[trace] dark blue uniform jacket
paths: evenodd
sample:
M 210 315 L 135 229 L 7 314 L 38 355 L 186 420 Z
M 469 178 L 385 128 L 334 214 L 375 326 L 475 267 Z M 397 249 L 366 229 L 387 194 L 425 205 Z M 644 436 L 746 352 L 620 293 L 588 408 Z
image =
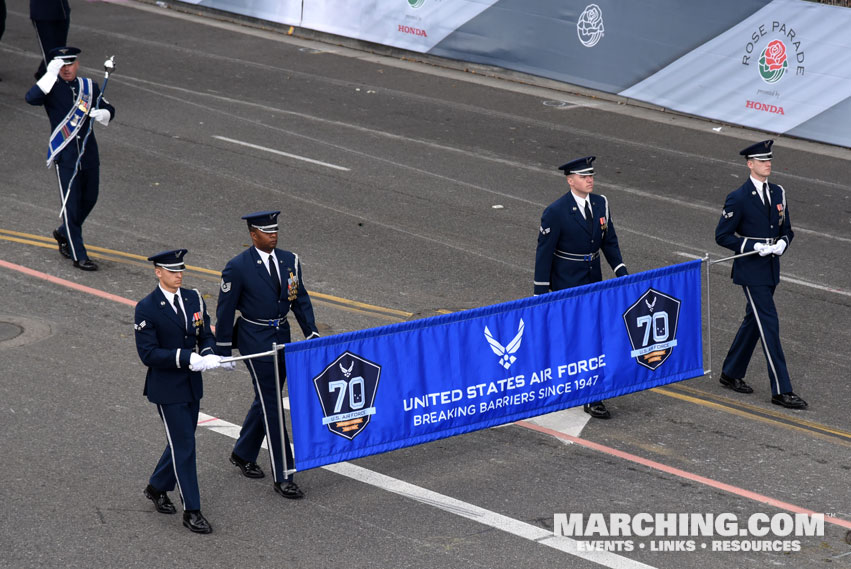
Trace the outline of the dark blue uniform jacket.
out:
M 222 280 L 217 309 L 216 352 L 224 356 L 230 356 L 232 347 L 237 346 L 243 355 L 271 350 L 273 343 L 281 344 L 290 342 L 289 326 L 287 322 L 287 314 L 292 310 L 306 338 L 318 333 L 310 299 L 302 278 L 302 270 L 296 254 L 275 248 L 275 255 L 278 261 L 277 270 L 282 282 L 281 293 L 277 296 L 272 278 L 253 245 L 229 261 L 222 273 Z M 244 317 L 239 321 L 236 343 L 233 342 L 233 330 L 236 309 Z M 278 326 L 269 326 L 268 321 L 280 321 Z
M 179 289 L 189 323 L 182 326 L 178 315 L 158 287 L 137 304 L 135 311 L 135 334 L 137 350 L 144 365 L 148 366 L 144 393 L 152 403 L 165 404 L 197 401 L 203 397 L 202 378 L 201 373 L 189 370 L 190 354 L 197 347 L 201 355 L 213 354 L 215 339 L 210 328 L 210 320 L 204 304 L 196 290 Z
M 38 106 L 43 105 L 49 118 L 51 132 L 62 122 L 74 105 L 76 98 L 70 86 L 78 81 L 67 82 L 59 78 L 46 96 L 37 85 L 33 85 L 24 98 L 29 104 Z M 75 140 L 70 142 L 55 159 L 55 163 L 64 168 L 73 168 L 82 147 L 82 143 L 89 126 L 90 117 L 87 117 Z M 86 144 L 86 149 L 81 162 L 81 169 L 93 168 L 99 166 L 99 153 L 95 135 L 93 130 Z M 100 108 L 109 110 L 111 121 L 115 116 L 115 108 L 108 102 L 101 100 Z M 93 108 L 100 93 L 100 89 L 97 83 L 93 82 L 93 94 L 91 102 Z M 45 159 L 46 155 L 47 144 L 45 144 Z
M 737 254 L 753 251 L 756 243 L 784 239 L 788 246 L 794 237 L 786 201 L 785 191 L 781 186 L 769 183 L 771 206 L 768 212 L 755 187 L 749 178 L 742 186 L 727 196 L 722 214 L 716 229 L 716 242 L 721 246 L 729 249 Z M 733 260 L 732 277 L 735 284 L 752 286 L 761 285 L 777 286 L 780 279 L 780 261 L 778 256 L 772 254 L 763 257 L 757 253 Z
M 619 248 L 618 241 L 605 196 L 589 193 L 592 212 L 591 228 L 578 207 L 572 193 L 568 192 L 544 210 L 539 231 L 534 276 L 534 293 L 539 294 L 601 281 L 602 277 L 599 255 L 589 257 L 601 251 L 618 277 L 627 274 Z M 588 259 L 576 260 L 576 255 L 588 255 Z

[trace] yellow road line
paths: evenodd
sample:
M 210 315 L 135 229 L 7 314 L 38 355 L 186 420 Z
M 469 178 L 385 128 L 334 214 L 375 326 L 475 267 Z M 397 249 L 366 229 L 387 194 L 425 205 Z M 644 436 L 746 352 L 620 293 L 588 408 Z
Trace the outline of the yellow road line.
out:
M 49 243 L 41 243 L 23 239 L 12 237 L 8 237 L 0 236 L 0 240 L 1 239 L 8 241 L 26 244 L 33 245 L 41 247 L 55 249 L 57 245 L 53 245 Z
M 786 421 L 793 420 L 794 422 L 807 427 L 820 430 L 841 437 L 851 440 L 851 432 L 841 430 L 830 427 L 804 419 L 796 417 L 791 417 L 787 414 L 779 410 L 762 408 L 745 402 L 741 402 L 724 396 L 712 394 L 683 384 L 677 384 L 668 386 L 670 388 L 694 394 L 695 396 L 709 398 L 719 401 L 723 404 L 742 408 L 765 415 L 769 415 Z
M 821 424 L 791 416 L 772 409 L 766 409 L 721 396 L 712 394 L 681 384 L 651 389 L 656 393 L 764 423 L 796 430 L 851 447 L 851 433 Z M 413 313 L 378 306 L 313 291 L 310 295 L 328 306 L 351 312 L 375 316 L 392 321 L 402 321 L 413 316 Z M 99 252 L 91 256 L 139 266 L 148 266 L 147 258 L 142 256 L 95 246 L 87 246 L 87 250 Z M 8 230 L 0 229 L 0 239 L 8 241 L 48 248 L 56 248 L 53 238 Z M 198 273 L 200 277 L 210 281 L 216 281 L 222 276 L 220 272 L 200 267 L 187 265 L 187 270 Z M 452 313 L 447 310 L 437 310 L 442 314 Z
M 772 425 L 799 431 L 841 445 L 851 447 L 851 434 L 814 423 L 800 420 L 794 417 L 782 416 L 777 418 L 765 415 L 771 415 L 764 409 L 756 408 L 740 409 L 723 403 L 719 403 L 684 394 L 665 387 L 658 387 L 650 390 L 653 392 L 738 416 Z
M 394 316 L 392 320 L 401 321 L 412 317 L 414 313 L 369 304 L 311 290 L 310 294 L 313 298 L 324 300 L 330 304 L 347 306 L 349 311 L 358 312 L 358 309 L 384 316 Z M 42 247 L 56 248 L 54 238 L 10 230 L 0 229 L 0 239 Z M 120 258 L 131 259 L 147 263 L 147 257 L 140 255 L 125 252 L 92 245 L 86 245 L 87 251 L 102 253 L 106 255 L 91 255 L 97 258 L 104 258 L 120 262 Z M 187 270 L 204 275 L 215 276 L 217 281 L 221 276 L 221 272 L 201 267 L 186 264 Z

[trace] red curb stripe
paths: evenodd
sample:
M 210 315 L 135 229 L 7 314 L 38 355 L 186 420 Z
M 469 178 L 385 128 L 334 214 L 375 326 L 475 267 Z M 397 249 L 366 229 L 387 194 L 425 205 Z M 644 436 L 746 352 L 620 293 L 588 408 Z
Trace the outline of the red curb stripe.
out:
M 647 459 L 597 443 L 523 421 L 517 421 L 516 425 L 563 439 L 593 450 L 646 466 L 650 468 L 683 478 L 761 503 L 792 512 L 810 515 L 820 513 L 807 509 L 718 481 Z M 851 529 L 851 521 L 825 515 L 824 520 L 829 523 Z
M 763 495 L 669 466 L 603 445 L 523 421 L 517 421 L 516 425 L 563 439 L 587 448 L 652 468 L 659 471 L 683 478 L 758 502 L 791 512 L 812 515 L 817 512 Z M 134 307 L 137 303 L 128 299 L 37 271 L 26 267 L 0 260 L 0 266 L 76 290 Z M 851 521 L 825 515 L 824 521 L 851 530 Z M 202 422 L 218 420 L 214 418 Z
M 131 300 L 103 291 L 60 278 L 19 265 L 2 260 L 0 260 L 0 266 L 56 284 L 106 299 L 130 306 L 135 307 L 137 303 Z

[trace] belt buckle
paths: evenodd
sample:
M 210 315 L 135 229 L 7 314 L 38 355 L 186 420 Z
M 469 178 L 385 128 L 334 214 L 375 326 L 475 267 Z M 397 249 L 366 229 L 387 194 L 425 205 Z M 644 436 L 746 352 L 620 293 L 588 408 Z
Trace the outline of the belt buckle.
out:
M 275 319 L 273 320 L 269 320 L 269 326 L 272 326 L 278 328 L 280 324 L 280 319 Z
M 593 261 L 593 255 L 591 254 L 587 254 L 589 255 L 585 255 L 583 258 L 584 261 L 589 262 Z

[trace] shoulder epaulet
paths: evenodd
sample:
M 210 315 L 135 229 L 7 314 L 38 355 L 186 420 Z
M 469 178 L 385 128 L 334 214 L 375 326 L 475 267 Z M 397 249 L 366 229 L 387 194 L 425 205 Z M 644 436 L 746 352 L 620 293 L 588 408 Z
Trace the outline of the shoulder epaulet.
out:
M 784 210 L 786 209 L 786 197 L 785 190 L 782 185 L 777 184 L 779 185 L 776 186 L 780 189 L 781 193 L 782 203 Z
M 195 292 L 198 297 L 199 302 L 199 306 L 202 312 L 206 312 L 205 304 L 201 294 L 199 290 L 196 288 L 191 289 Z
M 610 221 L 609 205 L 606 196 L 601 194 L 597 194 L 603 199 L 605 206 L 605 220 Z

